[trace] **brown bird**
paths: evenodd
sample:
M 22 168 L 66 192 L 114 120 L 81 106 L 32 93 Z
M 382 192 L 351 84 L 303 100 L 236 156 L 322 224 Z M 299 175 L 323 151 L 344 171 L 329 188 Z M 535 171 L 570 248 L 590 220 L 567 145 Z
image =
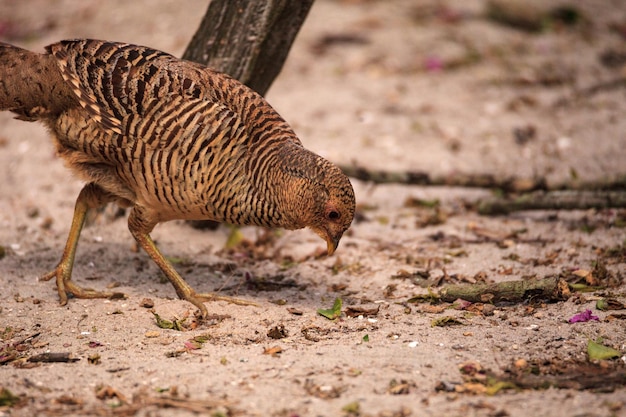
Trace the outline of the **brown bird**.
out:
M 174 219 L 211 220 L 238 225 L 253 225 L 291 229 L 310 228 L 327 242 L 328 255 L 332 254 L 353 220 L 356 199 L 349 180 L 338 167 L 304 148 L 292 129 L 262 97 L 233 78 L 205 67 L 147 47 L 97 40 L 67 40 L 47 46 L 45 54 L 35 53 L 0 42 L 0 109 L 14 112 L 19 119 L 44 122 L 52 134 L 58 152 L 69 168 L 87 183 L 78 196 L 67 242 L 60 263 L 43 280 L 55 278 L 62 306 L 66 303 L 68 294 L 81 298 L 111 297 L 111 293 L 83 289 L 70 280 L 78 241 L 88 210 L 113 202 L 123 207 L 131 207 L 128 223 L 130 233 L 170 280 L 179 297 L 193 303 L 205 318 L 208 313 L 203 301 L 219 299 L 235 302 L 239 300 L 208 293 L 198 293 L 180 276 L 155 245 L 149 234 L 158 223 Z

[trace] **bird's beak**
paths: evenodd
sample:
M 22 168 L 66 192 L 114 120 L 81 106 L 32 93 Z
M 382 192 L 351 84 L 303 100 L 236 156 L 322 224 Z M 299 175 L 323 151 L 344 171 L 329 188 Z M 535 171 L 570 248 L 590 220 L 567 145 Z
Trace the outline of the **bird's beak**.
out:
M 341 235 L 337 237 L 333 236 L 330 232 L 322 228 L 312 228 L 313 231 L 319 236 L 326 241 L 327 245 L 327 255 L 330 256 L 334 253 L 338 246 L 339 242 L 341 238 Z
M 333 255 L 333 254 L 337 248 L 339 243 L 339 239 L 335 239 L 328 235 L 327 237 L 326 235 L 327 249 L 327 255 L 329 256 Z

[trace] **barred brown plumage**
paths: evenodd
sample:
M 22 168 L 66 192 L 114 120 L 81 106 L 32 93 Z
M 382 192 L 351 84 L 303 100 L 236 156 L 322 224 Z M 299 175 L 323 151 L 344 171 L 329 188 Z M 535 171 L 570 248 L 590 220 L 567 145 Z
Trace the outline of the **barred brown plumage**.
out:
M 157 223 L 175 219 L 208 219 L 239 225 L 255 225 L 293 229 L 308 227 L 326 240 L 329 255 L 333 253 L 353 218 L 355 209 L 354 192 L 349 180 L 338 167 L 304 148 L 292 129 L 262 97 L 229 76 L 147 47 L 97 40 L 67 40 L 48 46 L 45 54 L 34 53 L 0 42 L 0 110 L 12 111 L 23 120 L 41 120 L 52 132 L 58 153 L 70 168 L 87 183 L 78 196 L 68 239 L 61 261 L 44 279 L 55 278 L 62 305 L 66 303 L 68 294 L 85 298 L 108 297 L 110 293 L 82 289 L 70 280 L 78 239 L 88 210 L 113 201 L 131 209 L 128 221 L 130 233 L 163 271 L 175 288 L 178 295 L 196 305 L 204 317 L 208 314 L 203 302 L 214 299 L 237 300 L 209 293 L 197 294 L 175 270 L 156 247 L 149 234 Z

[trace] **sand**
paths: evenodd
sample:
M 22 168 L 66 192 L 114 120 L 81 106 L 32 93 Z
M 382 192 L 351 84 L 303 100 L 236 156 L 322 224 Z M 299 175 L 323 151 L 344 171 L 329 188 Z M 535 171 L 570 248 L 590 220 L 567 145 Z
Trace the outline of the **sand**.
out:
M 79 285 L 124 292 L 125 300 L 72 300 L 60 307 L 55 284 L 37 280 L 58 263 L 69 228 L 74 201 L 82 185 L 56 156 L 43 126 L 14 120 L 5 112 L 0 116 L 0 244 L 6 251 L 0 262 L 0 347 L 16 356 L 0 366 L 0 386 L 22 399 L 13 407 L 0 407 L 0 416 L 111 415 L 168 416 L 209 415 L 281 416 L 614 416 L 626 414 L 626 387 L 609 379 L 625 373 L 626 329 L 623 319 L 611 319 L 624 311 L 599 311 L 595 302 L 609 296 L 625 303 L 624 210 L 522 211 L 503 216 L 479 216 L 473 204 L 492 194 L 487 189 L 374 184 L 353 180 L 360 214 L 333 257 L 318 256 L 326 245 L 310 231 L 270 232 L 255 228 L 243 228 L 244 243 L 224 250 L 231 229 L 196 230 L 180 220 L 157 226 L 152 237 L 194 288 L 247 299 L 258 306 L 208 303 L 211 320 L 197 324 L 192 305 L 179 299 L 146 254 L 137 251 L 123 216 L 111 208 L 93 218 L 81 237 L 73 278 Z M 549 186 L 612 181 L 625 171 L 626 127 L 623 83 L 624 61 L 609 67 L 598 58 L 608 50 L 624 57 L 625 2 L 587 1 L 576 6 L 584 18 L 575 26 L 556 25 L 540 33 L 529 33 L 485 18 L 485 1 L 343 1 L 317 0 L 283 70 L 267 97 L 309 148 L 338 163 L 375 170 L 422 171 L 438 176 L 457 174 L 489 174 L 497 178 L 545 178 Z M 34 50 L 63 38 L 90 37 L 146 44 L 180 56 L 206 9 L 206 1 L 38 1 L 0 3 L 0 39 Z M 535 300 L 490 306 L 488 302 L 466 307 L 409 302 L 414 296 L 438 290 L 441 283 L 501 282 L 571 276 L 575 270 L 582 281 L 596 279 L 612 287 L 554 302 Z M 586 351 L 590 339 L 620 351 L 621 358 L 590 362 Z M 503 380 L 517 378 L 519 388 L 488 391 L 485 374 Z M 66 354 L 69 362 L 35 363 L 26 359 L 46 352 Z M 520 380 L 534 376 L 562 388 L 521 389 Z M 330 308 L 337 297 L 344 301 L 341 317 L 330 321 L 316 311 Z M 153 311 L 166 320 L 181 320 L 184 330 L 159 328 Z M 570 324 L 568 319 L 588 308 L 599 320 Z M 457 325 L 433 326 L 433 320 L 455 317 Z M 601 388 L 581 389 L 593 376 L 600 378 Z M 437 209 L 416 203 L 438 200 Z M 548 1 L 545 8 L 565 3 Z

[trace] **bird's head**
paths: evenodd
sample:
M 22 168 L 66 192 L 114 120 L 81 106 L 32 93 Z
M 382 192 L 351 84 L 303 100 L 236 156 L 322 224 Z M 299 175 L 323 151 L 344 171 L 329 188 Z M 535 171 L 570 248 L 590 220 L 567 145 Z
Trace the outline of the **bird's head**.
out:
M 291 202 L 291 215 L 294 220 L 294 229 L 308 227 L 327 242 L 327 255 L 332 255 L 335 251 L 343 234 L 351 225 L 355 212 L 355 198 L 353 188 L 347 176 L 335 165 L 317 155 L 301 148 L 300 156 L 287 170 L 291 179 L 292 188 L 288 191 Z
M 355 208 L 355 202 L 353 190 L 349 180 L 342 186 L 328 188 L 324 191 L 320 190 L 320 199 L 316 204 L 315 215 L 307 226 L 327 242 L 327 255 L 332 255 L 335 251 L 343 234 L 350 226 L 354 216 Z

